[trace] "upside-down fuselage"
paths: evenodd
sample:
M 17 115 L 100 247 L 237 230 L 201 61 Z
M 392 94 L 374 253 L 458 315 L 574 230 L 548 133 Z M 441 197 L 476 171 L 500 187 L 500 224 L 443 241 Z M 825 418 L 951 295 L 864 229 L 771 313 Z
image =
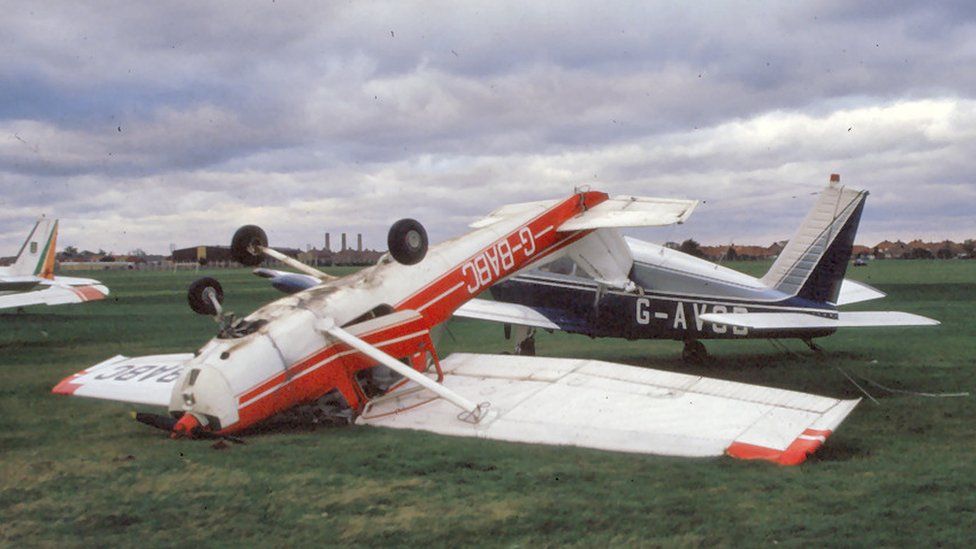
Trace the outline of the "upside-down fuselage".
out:
M 587 235 L 589 231 L 559 232 L 554 229 L 571 217 L 607 198 L 604 193 L 588 192 L 537 210 L 511 217 L 433 247 L 419 265 L 406 266 L 385 257 L 378 265 L 272 302 L 245 318 L 236 335 L 213 338 L 188 362 L 174 385 L 169 410 L 222 434 L 234 433 L 297 405 L 313 402 L 336 389 L 349 407 L 358 410 L 366 399 L 354 377 L 357 372 L 374 366 L 376 362 L 322 332 L 323 322 L 340 326 L 394 358 L 408 360 L 419 370 L 427 367 L 428 354 L 437 359 L 429 335 L 430 329 L 448 319 L 456 308 L 498 280 Z M 148 384 L 155 379 L 151 365 L 144 373 L 120 367 L 118 376 L 143 376 Z M 159 368 L 160 376 L 174 375 Z M 67 385 L 57 392 L 69 392 Z

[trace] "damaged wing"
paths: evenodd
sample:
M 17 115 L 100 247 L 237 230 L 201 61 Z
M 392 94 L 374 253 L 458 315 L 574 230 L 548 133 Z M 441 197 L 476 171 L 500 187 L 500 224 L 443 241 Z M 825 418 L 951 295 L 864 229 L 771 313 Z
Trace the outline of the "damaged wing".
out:
M 566 445 L 616 451 L 690 457 L 719 456 L 725 454 L 744 459 L 763 459 L 795 466 L 816 450 L 860 401 L 840 400 L 797 392 L 590 360 L 564 359 L 495 355 L 454 354 L 441 363 L 445 374 L 444 385 L 464 395 L 490 401 L 490 413 L 476 424 L 463 421 L 449 402 L 418 386 L 407 384 L 372 402 L 357 420 L 359 424 L 430 431 L 441 434 L 528 443 Z

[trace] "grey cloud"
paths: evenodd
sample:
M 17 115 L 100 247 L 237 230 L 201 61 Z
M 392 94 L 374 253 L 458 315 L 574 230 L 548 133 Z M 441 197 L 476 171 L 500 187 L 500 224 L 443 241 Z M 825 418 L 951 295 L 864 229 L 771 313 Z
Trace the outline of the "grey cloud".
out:
M 103 236 L 107 246 L 164 248 L 170 240 L 224 239 L 233 226 L 251 216 L 273 224 L 284 243 L 301 244 L 329 226 L 351 227 L 381 245 L 386 224 L 403 211 L 424 218 L 438 238 L 463 230 L 464 222 L 501 203 L 560 195 L 582 182 L 629 193 L 695 196 L 710 201 L 686 228 L 702 239 L 723 238 L 730 221 L 744 226 L 743 236 L 768 237 L 792 230 L 799 196 L 837 169 L 857 183 L 877 187 L 864 220 L 882 227 L 894 217 L 913 227 L 938 227 L 929 221 L 939 215 L 958 216 L 957 199 L 973 187 L 972 135 L 957 128 L 939 133 L 937 112 L 902 121 L 887 107 L 918 99 L 970 108 L 976 86 L 974 15 L 969 3 L 895 3 L 880 7 L 831 1 L 758 6 L 748 1 L 685 7 L 672 3 L 555 3 L 462 5 L 436 2 L 303 5 L 218 3 L 13 5 L 0 23 L 9 46 L 0 62 L 0 177 L 4 197 L 0 244 L 19 241 L 20 226 L 44 207 L 74 221 L 79 230 L 64 227 L 65 237 L 89 243 Z M 736 212 L 752 199 L 763 214 L 760 221 Z M 791 129 L 763 136 L 763 122 Z M 959 234 L 973 230 L 972 223 L 960 218 Z M 910 213 L 906 205 L 936 195 Z

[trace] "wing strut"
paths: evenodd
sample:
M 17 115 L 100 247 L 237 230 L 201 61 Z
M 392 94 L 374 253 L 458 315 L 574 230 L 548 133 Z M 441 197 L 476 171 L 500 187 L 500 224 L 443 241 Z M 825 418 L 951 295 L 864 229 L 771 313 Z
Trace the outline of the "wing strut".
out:
M 460 418 L 471 423 L 478 423 L 487 413 L 487 403 L 475 404 L 459 394 L 406 365 L 359 338 L 336 325 L 332 318 L 321 319 L 316 325 L 319 330 L 325 332 L 360 352 L 449 401 L 466 412 Z

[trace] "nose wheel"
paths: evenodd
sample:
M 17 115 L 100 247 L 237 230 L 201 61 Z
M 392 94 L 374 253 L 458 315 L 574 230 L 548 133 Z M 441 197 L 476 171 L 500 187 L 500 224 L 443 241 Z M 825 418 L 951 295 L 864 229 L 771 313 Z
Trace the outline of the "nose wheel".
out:
M 682 358 L 685 363 L 693 365 L 699 365 L 704 363 L 708 357 L 708 353 L 704 344 L 697 340 L 687 340 L 684 344 L 684 348 L 682 354 Z

